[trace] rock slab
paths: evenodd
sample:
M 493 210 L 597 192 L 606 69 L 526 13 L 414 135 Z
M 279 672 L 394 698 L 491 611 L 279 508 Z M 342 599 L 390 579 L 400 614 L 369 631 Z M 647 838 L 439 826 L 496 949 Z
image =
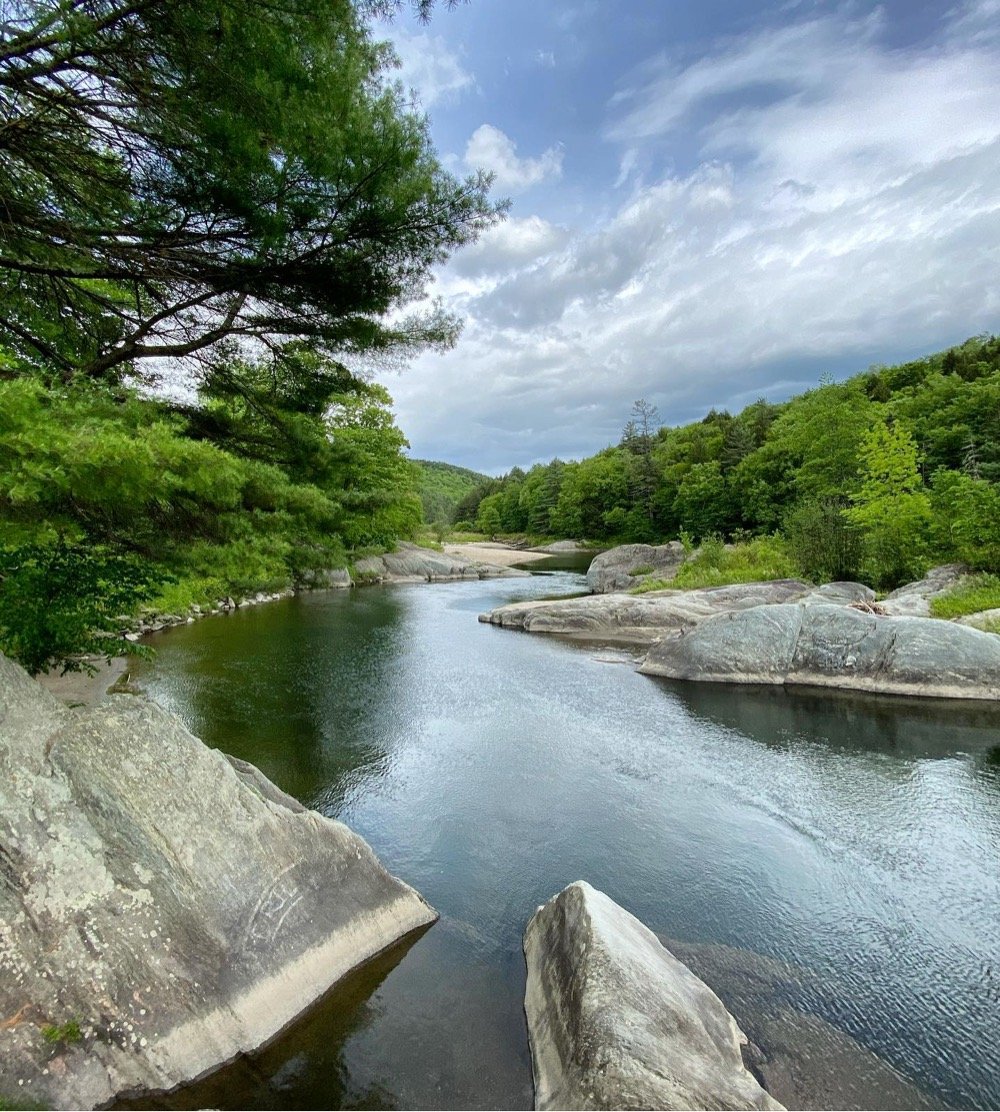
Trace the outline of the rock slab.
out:
M 0 655 L 0 1100 L 36 1107 L 91 1108 L 125 1094 L 173 1088 L 265 1043 L 349 971 L 437 918 L 417 892 L 387 873 L 366 843 L 351 830 L 295 803 L 253 767 L 205 746 L 174 716 L 151 702 L 123 694 L 85 712 L 66 709 L 14 664 Z
M 745 1067 L 741 1050 L 748 1040 L 716 994 L 662 945 L 655 934 L 611 899 L 584 882 L 574 883 L 538 910 L 529 923 L 524 938 L 527 973 L 525 1006 L 532 1052 L 536 1109 L 782 1109 Z
M 967 699 L 1000 699 L 1000 638 L 968 627 L 929 618 L 882 616 L 851 607 L 826 604 L 783 603 L 719 614 L 680 635 L 666 636 L 652 646 L 639 670 L 646 674 L 696 681 L 753 684 L 793 684 L 841 687 L 876 693 Z

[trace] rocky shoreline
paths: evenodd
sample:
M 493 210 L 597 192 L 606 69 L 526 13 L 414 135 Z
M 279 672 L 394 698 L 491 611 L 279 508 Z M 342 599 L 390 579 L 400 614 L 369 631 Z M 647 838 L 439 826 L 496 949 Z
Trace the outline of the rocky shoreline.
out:
M 992 701 L 1000 698 L 1000 637 L 976 628 L 975 614 L 959 623 L 929 617 L 931 599 L 951 589 L 968 570 L 957 564 L 932 569 L 923 580 L 900 588 L 879 603 L 869 587 L 858 583 L 831 583 L 817 586 L 798 580 L 780 580 L 687 590 L 664 589 L 631 595 L 615 586 L 652 573 L 636 561 L 657 561 L 660 573 L 678 569 L 678 545 L 653 549 L 648 546 L 624 546 L 596 558 L 587 577 L 594 594 L 583 597 L 509 604 L 480 615 L 480 621 L 508 629 L 551 634 L 627 648 L 642 654 L 639 670 L 646 674 L 695 682 L 833 687 L 883 694 Z
M 346 974 L 438 918 L 415 890 L 390 875 L 360 836 L 289 798 L 254 768 L 201 744 L 176 717 L 146 699 L 117 695 L 96 708 L 74 712 L 61 704 L 11 662 L 0 656 L 0 1097 L 37 1107 L 88 1108 L 103 1105 L 126 1093 L 169 1090 L 264 1044 Z

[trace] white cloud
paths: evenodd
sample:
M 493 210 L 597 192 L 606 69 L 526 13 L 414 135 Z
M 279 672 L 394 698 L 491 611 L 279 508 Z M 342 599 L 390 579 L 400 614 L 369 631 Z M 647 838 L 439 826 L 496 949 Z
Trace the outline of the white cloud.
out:
M 549 148 L 536 158 L 518 157 L 516 145 L 508 135 L 494 125 L 482 124 L 470 137 L 464 155 L 464 162 L 471 171 L 482 168 L 493 172 L 496 176 L 495 186 L 498 192 L 518 193 L 549 179 L 557 179 L 561 176 L 563 155 L 560 147 L 556 146 Z
M 400 61 L 399 78 L 406 88 L 414 90 L 422 107 L 427 110 L 436 103 L 456 96 L 475 85 L 473 76 L 463 68 L 459 60 L 442 39 L 423 32 L 412 32 L 398 26 L 391 30 L 392 42 Z
M 988 38 L 983 17 L 993 0 L 952 12 L 946 32 L 932 48 L 899 50 L 884 46 L 877 15 L 859 22 L 840 12 L 724 43 L 683 67 L 660 57 L 642 69 L 615 100 L 609 134 L 623 145 L 620 181 L 630 183 L 627 197 L 600 225 L 569 232 L 530 216 L 498 230 L 464 263 L 460 255 L 444 272 L 442 287 L 469 324 L 457 350 L 445 356 L 425 355 L 391 387 L 415 450 L 499 469 L 535 459 L 588 453 L 616 438 L 634 397 L 649 396 L 669 422 L 692 419 L 713 405 L 739 407 L 763 392 L 777 398 L 814 384 L 823 369 L 857 370 L 886 351 L 916 354 L 1000 325 L 1000 116 L 994 106 L 1000 82 L 1000 40 Z M 693 169 L 642 180 L 634 172 L 651 139 L 682 135 L 697 154 Z M 520 164 L 506 135 L 494 144 Z
M 536 50 L 533 56 L 535 62 L 543 67 L 552 68 L 556 67 L 556 61 L 554 52 L 550 51 Z

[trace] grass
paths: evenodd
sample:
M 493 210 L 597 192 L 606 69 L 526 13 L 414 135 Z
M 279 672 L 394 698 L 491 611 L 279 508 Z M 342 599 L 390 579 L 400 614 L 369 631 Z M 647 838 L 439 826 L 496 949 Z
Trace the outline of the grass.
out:
M 1000 577 L 986 573 L 967 576 L 946 593 L 932 599 L 930 605 L 932 616 L 947 619 L 955 618 L 989 609 L 1000 608 Z
M 727 547 L 717 538 L 709 538 L 689 557 L 672 580 L 650 580 L 632 589 L 630 593 L 639 594 L 665 589 L 691 589 L 798 577 L 800 573 L 783 540 L 776 536 L 765 536 Z

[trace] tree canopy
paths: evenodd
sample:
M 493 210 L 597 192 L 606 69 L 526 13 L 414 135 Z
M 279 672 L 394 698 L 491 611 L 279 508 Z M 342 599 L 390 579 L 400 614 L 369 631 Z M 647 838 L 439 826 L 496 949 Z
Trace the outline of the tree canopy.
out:
M 488 179 L 479 174 L 461 181 L 443 170 L 431 146 L 425 119 L 405 106 L 401 88 L 390 81 L 392 54 L 374 40 L 357 8 L 342 0 L 7 0 L 0 37 L 0 256 L 0 346 L 23 361 L 61 374 L 114 375 L 144 359 L 199 355 L 236 336 L 278 348 L 290 339 L 307 338 L 329 353 L 396 350 L 453 340 L 458 322 L 440 310 L 405 317 L 401 309 L 422 295 L 432 266 L 495 220 L 499 210 L 487 197 Z

